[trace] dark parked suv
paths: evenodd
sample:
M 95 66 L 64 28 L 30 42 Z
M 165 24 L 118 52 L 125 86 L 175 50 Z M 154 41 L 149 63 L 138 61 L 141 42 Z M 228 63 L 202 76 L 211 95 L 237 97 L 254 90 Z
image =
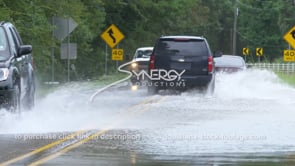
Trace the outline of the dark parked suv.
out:
M 162 89 L 185 89 L 192 88 L 196 87 L 200 89 L 210 90 L 210 92 L 213 92 L 215 84 L 215 78 L 214 65 L 212 53 L 209 46 L 207 41 L 204 37 L 190 36 L 163 36 L 157 40 L 150 58 L 149 69 L 149 77 L 148 92 L 152 94 L 156 93 Z
M 15 27 L 11 23 L 5 22 L 0 22 L 0 106 L 5 108 L 11 111 L 20 111 L 21 105 L 28 109 L 32 108 L 34 104 L 35 90 L 34 75 L 31 55 L 32 49 L 32 45 L 24 45 Z

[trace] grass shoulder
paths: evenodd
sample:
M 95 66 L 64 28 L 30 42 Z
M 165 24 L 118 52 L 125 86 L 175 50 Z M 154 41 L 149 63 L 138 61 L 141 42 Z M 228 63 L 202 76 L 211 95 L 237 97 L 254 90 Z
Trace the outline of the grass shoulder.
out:
M 290 74 L 284 73 L 280 73 L 278 72 L 276 73 L 279 78 L 288 84 L 294 87 L 295 87 L 295 73 Z

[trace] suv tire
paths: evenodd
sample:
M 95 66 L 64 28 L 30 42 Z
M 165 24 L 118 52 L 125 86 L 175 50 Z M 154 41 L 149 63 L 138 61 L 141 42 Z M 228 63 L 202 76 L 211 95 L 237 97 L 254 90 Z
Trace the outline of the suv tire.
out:
M 214 93 L 215 89 L 215 79 L 212 79 L 208 85 L 207 84 L 206 90 L 206 94 L 210 95 L 211 97 Z
M 25 98 L 24 105 L 25 109 L 28 109 L 29 110 L 33 108 L 35 103 L 35 90 L 34 86 L 35 87 L 33 83 L 31 83 L 30 88 L 28 91 L 27 96 Z
M 16 112 L 14 113 L 20 112 L 20 89 L 18 84 L 17 83 L 14 85 L 13 92 L 11 98 L 11 99 L 10 103 L 9 108 L 11 112 Z

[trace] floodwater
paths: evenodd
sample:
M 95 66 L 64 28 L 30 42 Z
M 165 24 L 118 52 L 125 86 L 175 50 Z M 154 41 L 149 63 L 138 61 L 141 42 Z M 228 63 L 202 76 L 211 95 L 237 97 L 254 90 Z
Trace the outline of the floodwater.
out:
M 34 110 L 23 112 L 19 115 L 10 114 L 2 110 L 0 114 L 0 132 L 2 136 L 14 137 L 18 134 L 30 134 L 67 133 L 84 129 L 101 130 L 112 124 L 111 129 L 100 137 L 87 143 L 68 153 L 52 161 L 55 165 L 59 162 L 78 163 L 72 156 L 87 156 L 79 160 L 81 164 L 106 163 L 118 162 L 118 158 L 130 165 L 130 163 L 158 163 L 170 165 L 174 163 L 191 165 L 198 164 L 213 164 L 218 165 L 224 163 L 273 162 L 294 162 L 295 142 L 295 108 L 295 89 L 283 83 L 274 73 L 264 70 L 249 70 L 244 72 L 230 74 L 217 74 L 216 79 L 216 86 L 214 95 L 201 94 L 196 90 L 192 90 L 178 94 L 161 93 L 153 96 L 148 96 L 145 89 L 141 88 L 136 91 L 132 91 L 128 88 L 113 88 L 98 95 L 93 102 L 89 104 L 89 98 L 97 89 L 93 84 L 85 83 L 74 83 L 61 87 L 37 102 Z

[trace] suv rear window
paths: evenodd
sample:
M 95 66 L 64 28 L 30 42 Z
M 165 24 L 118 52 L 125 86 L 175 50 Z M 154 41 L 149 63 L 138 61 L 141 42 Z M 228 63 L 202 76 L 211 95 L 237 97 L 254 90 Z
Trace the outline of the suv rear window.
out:
M 159 56 L 172 56 L 176 55 L 185 56 L 201 56 L 208 55 L 208 49 L 204 40 L 192 39 L 160 39 L 158 42 L 155 52 L 156 55 Z

